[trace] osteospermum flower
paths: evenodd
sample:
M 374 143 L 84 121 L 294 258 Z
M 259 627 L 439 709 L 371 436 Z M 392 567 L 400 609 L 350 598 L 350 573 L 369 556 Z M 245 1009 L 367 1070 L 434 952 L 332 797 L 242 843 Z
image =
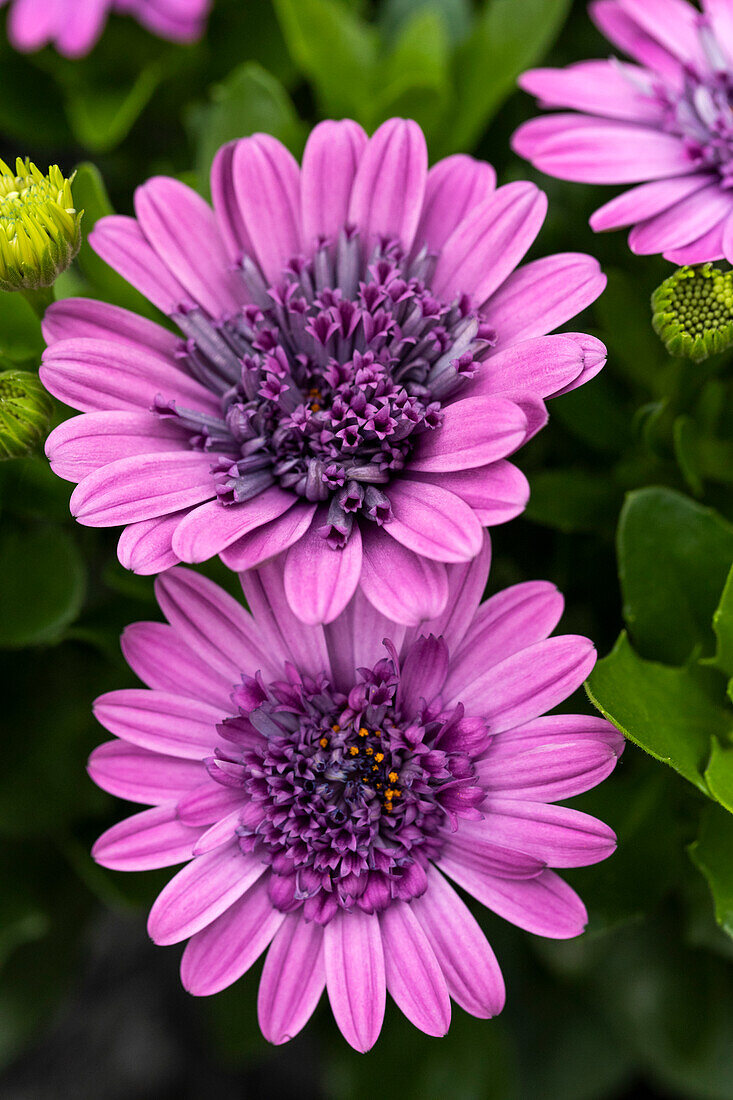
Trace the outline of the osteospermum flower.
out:
M 180 966 L 183 985 L 194 995 L 213 994 L 240 978 L 267 949 L 258 1000 L 260 1027 L 268 1040 L 281 1044 L 304 1027 L 325 988 L 343 1036 L 358 1050 L 369 1050 L 380 1032 L 387 990 L 411 1022 L 430 1035 L 444 1035 L 450 1023 L 450 997 L 476 1017 L 491 1017 L 502 1009 L 505 989 L 497 962 L 476 921 L 448 878 L 509 922 L 538 935 L 562 939 L 582 933 L 587 915 L 579 896 L 551 869 L 591 864 L 609 856 L 616 845 L 612 830 L 590 816 L 554 803 L 596 785 L 611 772 L 622 749 L 622 737 L 603 719 L 578 715 L 543 716 L 578 687 L 594 665 L 594 646 L 582 636 L 548 637 L 562 612 L 562 598 L 551 584 L 521 583 L 479 605 L 488 572 L 488 540 L 473 564 L 449 567 L 450 610 L 419 628 L 406 629 L 382 617 L 358 591 L 343 615 L 326 627 L 310 627 L 295 619 L 284 595 L 281 564 L 271 563 L 241 578 L 252 616 L 213 583 L 185 569 L 173 569 L 157 580 L 157 596 L 170 625 L 138 622 L 123 634 L 124 655 L 148 688 L 114 691 L 96 700 L 96 717 L 117 737 L 92 753 L 89 773 L 106 791 L 151 806 L 109 829 L 94 846 L 94 858 L 106 867 L 130 871 L 187 863 L 164 888 L 149 913 L 149 934 L 161 946 L 188 940 Z
M 351 121 L 321 123 L 308 140 L 301 169 L 287 150 L 269 135 L 256 135 L 223 147 L 211 172 L 214 211 L 194 192 L 174 179 L 154 178 L 136 192 L 136 219 L 114 216 L 98 222 L 89 238 L 95 250 L 175 321 L 184 337 L 97 301 L 65 301 L 49 310 L 44 331 L 49 344 L 40 376 L 52 393 L 87 415 L 70 420 L 50 437 L 47 452 L 56 473 L 79 483 L 70 504 L 80 522 L 94 526 L 129 524 L 119 543 L 120 561 L 140 573 L 159 572 L 179 561 L 199 562 L 219 553 L 228 566 L 240 571 L 285 553 L 285 587 L 292 606 L 305 622 L 330 621 L 344 608 L 359 583 L 377 609 L 408 624 L 440 612 L 447 595 L 445 563 L 470 560 L 481 547 L 482 529 L 519 514 L 529 496 L 525 477 L 505 459 L 546 422 L 543 398 L 575 388 L 602 368 L 606 350 L 597 340 L 581 334 L 543 335 L 595 299 L 606 282 L 593 258 L 576 254 L 555 255 L 514 270 L 539 231 L 547 199 L 532 183 L 513 183 L 496 190 L 490 165 L 456 155 L 428 170 L 424 137 L 415 122 L 393 119 L 370 139 Z
M 583 62 L 564 69 L 540 69 L 525 73 L 518 82 L 548 107 L 571 108 L 575 113 L 561 113 L 535 119 L 519 128 L 513 138 L 513 148 L 545 173 L 564 179 L 593 183 L 640 184 L 602 206 L 592 215 L 591 226 L 597 231 L 632 226 L 628 245 L 638 254 L 660 253 L 676 264 L 693 264 L 733 256 L 733 2 L 729 0 L 702 0 L 702 11 L 685 0 L 597 0 L 589 6 L 594 21 L 611 42 L 635 60 L 636 65 L 614 59 Z
M 9 2 L 8 35 L 13 46 L 21 52 L 33 52 L 52 42 L 61 54 L 71 58 L 83 56 L 91 50 L 103 31 L 108 15 L 112 12 L 131 14 L 144 26 L 159 36 L 176 41 L 192 41 L 201 35 L 211 0 L 0 0 L 0 7 Z

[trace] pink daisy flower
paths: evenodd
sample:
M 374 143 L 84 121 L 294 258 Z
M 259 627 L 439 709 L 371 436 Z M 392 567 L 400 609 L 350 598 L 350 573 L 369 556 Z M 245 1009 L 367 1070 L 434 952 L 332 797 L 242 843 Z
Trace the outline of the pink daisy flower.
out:
M 637 254 L 661 253 L 676 265 L 694 264 L 724 257 L 733 262 L 733 0 L 702 0 L 702 11 L 685 0 L 594 0 L 589 9 L 596 24 L 613 44 L 634 59 L 634 64 L 612 59 L 582 62 L 563 69 L 539 69 L 525 73 L 518 83 L 548 107 L 571 108 L 574 113 L 561 113 L 534 119 L 517 129 L 512 147 L 544 172 L 562 179 L 592 183 L 639 184 L 597 209 L 590 221 L 596 231 L 632 226 L 628 245 Z
M 82 57 L 91 50 L 100 36 L 110 12 L 131 14 L 144 26 L 159 36 L 176 41 L 188 42 L 201 36 L 211 0 L 0 0 L 0 7 L 9 2 L 8 35 L 13 46 L 21 52 L 33 52 L 52 42 L 61 54 L 70 58 Z
M 224 146 L 213 162 L 213 210 L 193 191 L 175 179 L 153 178 L 135 193 L 136 218 L 113 216 L 98 222 L 89 238 L 97 252 L 175 321 L 185 337 L 102 303 L 69 299 L 50 308 L 43 328 L 49 345 L 40 374 L 50 392 L 86 414 L 62 424 L 48 439 L 47 454 L 58 475 L 80 483 L 71 498 L 72 513 L 90 526 L 128 525 L 118 545 L 121 563 L 139 573 L 157 573 L 180 561 L 199 562 L 217 554 L 238 572 L 285 553 L 285 588 L 292 607 L 305 622 L 331 621 L 343 610 L 359 584 L 377 610 L 410 625 L 440 612 L 447 597 L 446 563 L 471 560 L 482 546 L 482 528 L 516 517 L 528 501 L 527 479 L 506 459 L 547 421 L 543 399 L 572 389 L 596 374 L 606 360 L 603 344 L 585 334 L 544 335 L 593 301 L 606 283 L 595 259 L 564 253 L 517 267 L 543 223 L 547 198 L 530 182 L 496 188 L 493 168 L 466 156 L 452 156 L 428 171 L 425 141 L 415 122 L 393 119 L 370 139 L 354 121 L 322 122 L 310 136 L 301 167 L 277 140 L 261 134 Z
M 555 803 L 596 785 L 613 771 L 624 740 L 603 718 L 546 714 L 580 685 L 596 661 L 592 642 L 577 636 L 549 637 L 562 612 L 562 597 L 548 582 L 521 583 L 479 604 L 489 570 L 489 538 L 473 563 L 449 567 L 450 610 L 416 629 L 387 621 L 357 592 L 346 611 L 329 626 L 307 626 L 294 617 L 284 593 L 282 566 L 276 562 L 242 575 L 242 584 L 252 615 L 214 583 L 179 567 L 157 579 L 157 598 L 169 623 L 136 623 L 123 634 L 124 656 L 148 688 L 113 691 L 96 699 L 95 715 L 116 738 L 94 750 L 88 768 L 98 786 L 131 801 L 153 806 L 110 828 L 96 843 L 93 857 L 108 869 L 138 870 L 183 864 L 152 905 L 147 929 L 157 945 L 187 942 L 181 962 L 182 984 L 194 995 L 212 995 L 239 979 L 266 950 L 258 998 L 259 1024 L 267 1040 L 283 1044 L 306 1024 L 326 987 L 336 1022 L 350 1045 L 365 1052 L 379 1037 L 387 992 L 418 1029 L 439 1036 L 449 1029 L 451 997 L 469 1013 L 487 1019 L 503 1009 L 504 985 L 496 959 L 477 922 L 448 879 L 511 923 L 538 935 L 561 939 L 580 935 L 588 917 L 579 896 L 551 869 L 588 865 L 607 858 L 615 848 L 614 832 L 591 816 Z

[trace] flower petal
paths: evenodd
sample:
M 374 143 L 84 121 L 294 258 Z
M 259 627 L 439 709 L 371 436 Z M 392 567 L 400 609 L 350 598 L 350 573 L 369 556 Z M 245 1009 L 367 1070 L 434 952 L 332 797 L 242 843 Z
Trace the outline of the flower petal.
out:
M 521 751 L 521 743 L 516 745 L 515 754 L 508 758 L 503 754 L 494 759 L 491 745 L 485 758 L 476 765 L 479 776 L 489 791 L 498 793 L 502 798 L 551 802 L 572 797 L 596 786 L 612 772 L 618 760 L 618 753 L 607 743 L 590 739 L 576 741 L 555 739 L 551 742 Z
M 705 187 L 712 178 L 710 173 L 703 172 L 669 179 L 656 180 L 636 186 L 624 192 L 597 209 L 590 217 L 590 226 L 597 232 L 626 227 L 654 216 L 674 206 L 683 199 Z
M 173 539 L 173 550 L 181 560 L 191 563 L 206 561 L 239 540 L 243 536 L 258 529 L 287 512 L 297 499 L 293 494 L 273 486 L 244 503 L 224 504 L 218 499 L 210 500 L 189 512 L 177 527 Z
M 665 114 L 660 98 L 655 94 L 649 74 L 639 67 L 614 60 L 589 60 L 570 65 L 563 69 L 542 68 L 524 72 L 518 79 L 519 86 L 540 99 L 544 107 L 569 108 L 595 115 L 632 121 L 660 122 Z
M 242 574 L 240 578 L 245 598 L 264 641 L 264 653 L 270 655 L 273 662 L 278 662 L 281 668 L 285 661 L 291 661 L 301 673 L 316 676 L 329 669 L 328 656 L 323 627 L 307 625 L 295 615 L 287 599 L 284 588 L 282 558 L 261 566 L 257 569 Z
M 496 173 L 491 165 L 464 154 L 455 154 L 438 162 L 428 172 L 423 206 L 419 224 L 415 236 L 415 249 L 419 251 L 425 244 L 431 252 L 438 254 L 451 234 L 475 208 L 491 196 L 496 184 Z
M 252 531 L 242 536 L 229 546 L 220 551 L 220 558 L 229 569 L 239 572 L 254 568 L 284 552 L 305 535 L 311 525 L 317 506 L 304 501 L 294 505 L 281 515 L 259 526 Z
M 490 732 L 495 733 L 537 717 L 566 699 L 587 677 L 595 664 L 596 656 L 594 645 L 586 638 L 570 635 L 550 638 L 525 648 L 478 674 L 469 682 L 457 687 L 455 681 L 446 689 L 446 695 L 453 691 L 448 706 L 461 701 L 469 713 L 485 714 Z
M 181 344 L 181 338 L 160 325 L 126 309 L 93 299 L 71 298 L 52 303 L 45 312 L 42 322 L 43 337 L 48 345 L 67 339 L 89 338 L 108 341 L 113 340 L 129 343 L 139 348 L 154 351 L 169 359 L 175 355 Z
M 135 455 L 117 460 L 89 474 L 75 489 L 70 501 L 71 512 L 81 524 L 94 527 L 113 526 L 155 518 L 197 504 L 214 493 L 211 471 L 211 455 L 186 450 L 156 454 Z
M 229 908 L 263 873 L 265 866 L 254 857 L 242 853 L 237 841 L 195 858 L 173 877 L 157 897 L 151 909 L 148 920 L 148 932 L 154 943 L 162 946 L 177 943 L 202 930 Z
M 408 469 L 423 472 L 447 472 L 479 467 L 503 458 L 521 446 L 526 436 L 527 418 L 521 409 L 513 402 L 500 397 L 471 396 L 444 407 L 442 423 L 438 429 L 421 434 L 408 461 Z
M 481 552 L 469 562 L 447 566 L 448 596 L 444 610 L 438 615 L 424 621 L 416 628 L 410 630 L 405 639 L 405 648 L 413 643 L 417 636 L 431 634 L 444 639 L 453 658 L 477 611 L 487 583 L 491 558 L 491 544 L 489 534 L 485 531 Z
M 410 907 L 425 933 L 443 973 L 450 995 L 464 1010 L 479 1018 L 488 1019 L 503 1011 L 505 997 L 505 986 L 496 958 L 478 923 L 455 891 L 435 867 L 428 866 L 428 888 L 423 895 L 412 900 Z
M 367 254 L 380 237 L 395 238 L 409 251 L 420 219 L 427 176 L 427 151 L 424 137 L 420 128 L 414 121 L 394 118 L 384 122 L 374 133 L 361 157 L 352 188 L 347 220 L 359 229 Z
M 504 459 L 479 468 L 435 475 L 413 475 L 417 480 L 432 481 L 434 477 L 443 488 L 460 497 L 473 511 L 480 524 L 490 527 L 507 522 L 521 513 L 528 503 L 530 492 L 529 485 L 525 476 L 518 468 Z
M 221 714 L 226 715 L 231 708 L 230 698 L 233 686 L 228 678 L 212 668 L 179 637 L 172 628 L 165 624 L 154 622 L 136 622 L 126 627 L 121 639 L 121 646 L 126 660 L 131 668 L 148 687 L 158 690 L 199 700 L 221 709 Z
M 715 182 L 677 202 L 674 206 L 634 226 L 629 235 L 629 246 L 634 253 L 646 255 L 684 246 L 700 238 L 733 212 L 733 197 L 721 189 L 719 183 Z
M 444 610 L 448 596 L 448 584 L 445 565 L 414 553 L 377 528 L 365 530 L 362 537 L 363 557 L 360 586 L 368 601 L 389 620 L 415 627 L 424 619 L 432 619 Z
M 185 989 L 194 996 L 208 996 L 227 988 L 248 970 L 268 946 L 285 919 L 285 914 L 274 909 L 268 895 L 267 879 L 260 878 L 218 918 L 191 938 L 185 948 L 181 962 L 181 980 Z
M 289 603 L 298 618 L 308 625 L 331 622 L 342 612 L 352 596 L 358 584 L 362 565 L 362 542 L 359 526 L 355 524 L 343 549 L 333 549 L 319 532 L 319 516 L 317 515 L 308 531 L 287 553 L 284 568 L 284 587 Z M 326 522 L 324 513 L 320 522 Z
M 299 912 L 288 915 L 278 930 L 269 949 L 263 969 L 258 996 L 258 1019 L 262 1033 L 269 1042 L 279 1045 L 293 1038 L 305 1025 L 310 1018 L 322 994 L 326 981 L 323 954 L 323 928 L 315 922 L 305 922 Z
M 89 234 L 88 241 L 96 253 L 128 282 L 168 316 L 195 307 L 196 303 L 174 276 L 149 243 L 137 221 L 131 217 L 119 215 L 110 215 L 99 219 Z
M 545 870 L 533 878 L 521 881 L 495 878 L 453 864 L 445 869 L 447 874 L 477 900 L 500 916 L 526 931 L 549 938 L 566 939 L 580 935 L 585 929 L 587 918 L 586 909 L 578 895 L 553 871 Z
M 426 933 L 410 905 L 394 901 L 380 916 L 379 921 L 384 949 L 384 961 L 387 989 L 405 1016 L 424 1033 L 438 1037 L 445 1035 L 449 1028 L 451 1016 L 450 997 L 446 980 Z
M 346 223 L 354 178 L 368 139 L 362 127 L 352 120 L 346 119 L 339 121 L 323 121 L 314 128 L 307 141 L 303 156 L 300 187 L 302 234 L 303 245 L 307 249 L 320 239 L 335 240 Z
M 225 715 L 220 709 L 205 702 L 164 691 L 143 689 L 120 689 L 103 694 L 96 699 L 93 705 L 95 717 L 105 729 L 127 742 L 153 752 L 199 762 L 211 754 L 219 739 L 216 727 Z M 199 774 L 199 782 L 205 777 Z
M 343 1036 L 354 1049 L 363 1053 L 371 1049 L 379 1036 L 384 1016 L 386 993 L 385 966 L 379 920 L 376 914 L 368 914 L 356 908 L 351 912 L 339 911 L 325 927 L 323 940 L 327 990 L 334 1017 Z
M 92 848 L 92 857 L 101 865 L 110 869 L 132 871 L 161 868 L 179 864 L 191 858 L 193 846 L 203 830 L 183 825 L 177 818 L 175 803 L 170 803 L 134 815 L 113 826 L 100 836 Z
M 118 740 L 113 740 L 97 747 L 90 756 L 87 767 L 90 777 L 102 789 L 120 798 L 149 805 L 159 805 L 181 797 L 201 780 L 201 768 L 199 764 L 188 760 L 179 760 L 130 745 Z
M 392 517 L 383 525 L 383 530 L 395 540 L 416 553 L 436 561 L 455 562 L 470 560 L 480 552 L 483 540 L 482 528 L 471 509 L 460 498 L 437 485 L 404 478 L 390 487 L 390 502 L 392 506 Z
M 130 524 L 122 531 L 118 543 L 118 559 L 123 566 L 140 575 L 155 575 L 178 563 L 179 559 L 172 549 L 172 538 L 178 524 L 186 513 L 184 510 L 165 516 Z
M 445 244 L 438 259 L 432 285 L 434 292 L 447 300 L 465 293 L 470 295 L 476 303 L 482 303 L 503 283 L 525 254 L 537 235 L 546 214 L 547 198 L 534 184 L 522 181 L 503 186 L 469 215 L 457 228 Z
M 253 254 L 268 281 L 273 283 L 281 276 L 288 260 L 297 255 L 300 249 L 300 201 L 299 188 L 300 170 L 294 158 L 279 141 L 267 134 L 257 133 L 238 142 L 233 153 L 232 171 L 242 227 L 253 250 Z
M 510 845 L 553 867 L 573 867 L 590 865 L 608 858 L 616 848 L 616 837 L 612 830 L 602 822 L 589 815 L 567 807 L 490 795 L 482 807 L 484 821 L 462 821 L 459 831 L 461 841 L 470 845 L 484 841 L 501 846 Z
M 190 451 L 190 444 L 185 434 L 174 422 L 164 420 L 149 412 L 105 412 L 100 411 L 70 418 L 58 426 L 46 439 L 45 450 L 50 464 L 57 476 L 76 483 L 98 469 L 120 458 L 181 450 Z

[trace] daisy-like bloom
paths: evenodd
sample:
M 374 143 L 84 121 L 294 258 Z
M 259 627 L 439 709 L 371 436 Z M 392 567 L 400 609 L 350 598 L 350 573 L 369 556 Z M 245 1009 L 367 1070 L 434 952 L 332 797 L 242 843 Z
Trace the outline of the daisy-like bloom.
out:
M 570 390 L 598 372 L 606 358 L 604 345 L 584 334 L 544 335 L 594 300 L 606 283 L 595 259 L 579 254 L 554 255 L 517 268 L 546 215 L 546 196 L 524 181 L 496 189 L 493 168 L 463 155 L 449 157 L 428 171 L 424 135 L 415 122 L 393 119 L 370 138 L 352 121 L 321 123 L 310 136 L 301 167 L 272 136 L 258 135 L 222 147 L 212 168 L 213 209 L 182 182 L 153 178 L 135 193 L 136 218 L 113 216 L 98 222 L 89 238 L 97 252 L 175 321 L 184 337 L 99 302 L 66 300 L 48 311 L 44 332 L 49 344 L 40 376 L 52 394 L 86 414 L 63 424 L 49 439 L 47 453 L 58 475 L 80 483 L 71 498 L 72 513 L 85 525 L 128 525 L 119 542 L 120 561 L 139 573 L 157 573 L 180 561 L 199 562 L 219 553 L 230 568 L 240 571 L 285 553 L 285 588 L 292 606 L 305 622 L 331 621 L 342 611 L 359 584 L 378 610 L 410 625 L 441 611 L 447 596 L 446 563 L 471 560 L 481 548 L 482 528 L 517 516 L 529 497 L 526 479 L 506 458 L 546 422 L 543 398 Z
M 544 107 L 570 108 L 574 113 L 560 113 L 537 118 L 520 127 L 513 139 L 513 148 L 542 171 L 562 179 L 604 184 L 639 184 L 597 209 L 590 221 L 596 232 L 630 226 L 629 247 L 638 254 L 660 253 L 679 266 L 726 258 L 733 261 L 733 0 L 702 0 L 702 11 L 686 0 L 595 0 L 589 11 L 598 27 L 614 45 L 634 59 L 634 64 L 615 59 L 586 61 L 563 69 L 539 69 L 525 73 L 518 83 L 539 98 Z
M 13 47 L 22 52 L 32 52 L 52 43 L 61 54 L 70 58 L 77 58 L 88 53 L 100 38 L 109 14 L 115 12 L 133 15 L 142 25 L 161 37 L 175 41 L 186 42 L 198 39 L 203 31 L 211 0 L 0 0 L 0 7 L 9 2 L 8 35 Z
M 449 567 L 450 603 L 447 613 L 414 629 L 384 619 L 358 591 L 342 616 L 327 626 L 307 626 L 294 617 L 284 593 L 281 563 L 270 563 L 241 577 L 252 615 L 214 583 L 178 567 L 157 579 L 157 597 L 169 624 L 137 622 L 123 635 L 124 656 L 148 688 L 113 691 L 96 700 L 96 718 L 117 738 L 95 749 L 88 768 L 97 785 L 131 801 L 153 806 L 110 828 L 94 845 L 94 858 L 109 869 L 138 870 L 187 863 L 168 883 L 152 906 L 147 929 L 157 945 L 187 942 L 181 962 L 182 983 L 193 995 L 211 995 L 238 980 L 267 949 L 257 1002 L 262 1033 L 277 1044 L 301 1031 L 326 987 L 337 1025 L 355 1049 L 368 1050 L 380 1034 L 387 990 L 408 1019 L 428 1034 L 444 1035 L 450 1023 L 450 997 L 476 1017 L 490 1018 L 504 1006 L 504 985 L 496 960 L 475 919 L 448 878 L 498 915 L 537 935 L 563 939 L 581 934 L 588 917 L 580 898 L 552 869 L 592 864 L 612 854 L 616 837 L 601 821 L 555 802 L 593 787 L 611 772 L 622 749 L 622 738 L 603 718 L 546 714 L 580 685 L 595 663 L 594 646 L 582 636 L 549 637 L 563 609 L 556 588 L 542 581 L 519 584 L 479 604 L 488 573 L 488 538 L 474 563 Z

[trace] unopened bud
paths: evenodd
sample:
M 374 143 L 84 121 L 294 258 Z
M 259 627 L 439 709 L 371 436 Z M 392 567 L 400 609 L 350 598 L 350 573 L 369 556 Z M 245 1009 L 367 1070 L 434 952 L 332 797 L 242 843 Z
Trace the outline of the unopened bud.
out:
M 33 451 L 46 437 L 53 409 L 51 398 L 35 374 L 18 370 L 0 371 L 0 459 L 23 457 Z
M 682 267 L 662 283 L 652 294 L 653 327 L 664 343 L 670 354 L 701 361 L 714 354 L 724 351 L 733 344 L 733 272 L 723 272 L 707 263 L 698 267 Z
M 57 166 L 51 166 L 46 176 L 29 160 L 18 158 L 14 172 L 0 158 L 0 290 L 36 291 L 51 286 L 61 272 L 67 269 L 78 252 L 81 244 L 81 213 L 75 210 L 71 189 L 71 180 L 65 178 Z

